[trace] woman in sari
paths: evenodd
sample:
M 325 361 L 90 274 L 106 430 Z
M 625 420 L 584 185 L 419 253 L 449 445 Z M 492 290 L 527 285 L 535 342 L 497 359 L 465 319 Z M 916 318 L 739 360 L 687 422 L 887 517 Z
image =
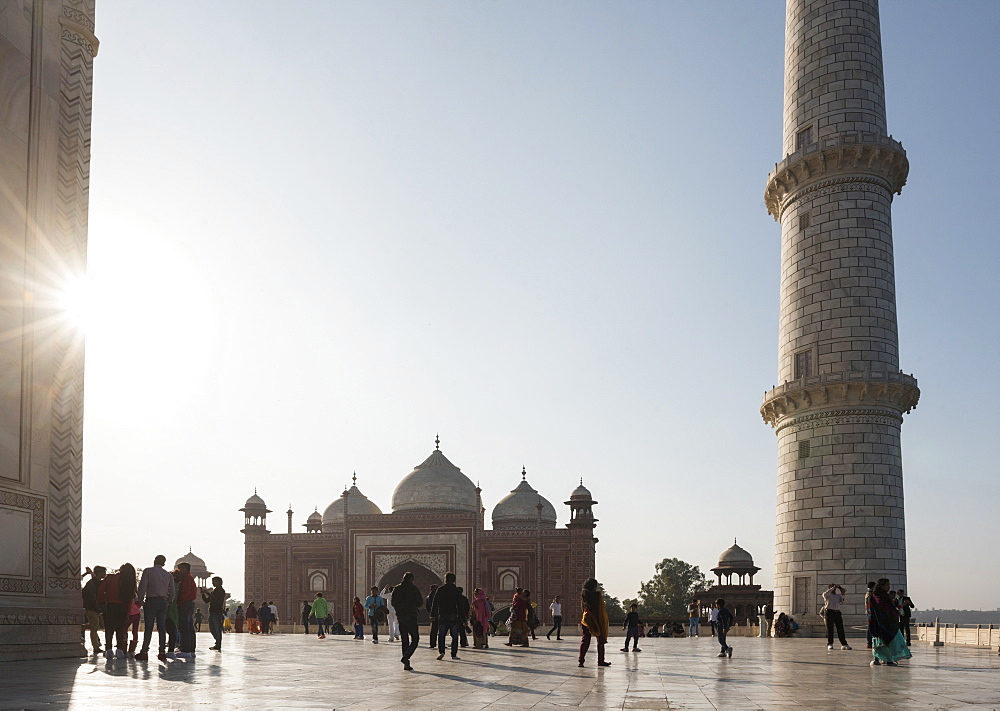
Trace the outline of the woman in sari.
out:
M 519 589 L 513 597 L 511 608 L 510 627 L 509 639 L 505 646 L 514 646 L 529 647 L 529 640 L 530 630 L 527 623 L 527 616 L 528 602 L 521 594 Z
M 581 621 L 581 628 L 582 636 L 579 654 L 579 666 L 583 667 L 592 636 L 597 638 L 598 652 L 598 666 L 603 667 L 611 666 L 610 662 L 605 661 L 605 646 L 608 638 L 609 622 L 601 590 L 597 580 L 592 578 L 585 582 L 581 593 L 583 613 Z
M 489 629 L 490 612 L 488 600 L 484 590 L 480 588 L 476 588 L 472 605 L 472 623 L 474 648 L 479 649 L 488 649 L 488 640 L 487 633 Z
M 872 635 L 873 659 L 870 666 L 888 665 L 897 666 L 898 659 L 907 659 L 912 656 L 900 631 L 899 613 L 890 595 L 890 580 L 883 578 L 878 581 L 874 590 L 867 600 L 866 610 Z
M 252 600 L 248 605 L 245 614 L 249 634 L 256 634 L 260 632 L 258 624 L 258 613 L 254 602 Z

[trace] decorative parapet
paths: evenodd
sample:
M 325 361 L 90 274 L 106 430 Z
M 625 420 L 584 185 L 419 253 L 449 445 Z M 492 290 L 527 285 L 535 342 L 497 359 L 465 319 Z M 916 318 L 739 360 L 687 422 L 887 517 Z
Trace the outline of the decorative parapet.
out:
M 785 157 L 769 175 L 764 197 L 769 214 L 777 221 L 790 204 L 807 192 L 833 182 L 844 182 L 849 177 L 860 182 L 878 182 L 892 193 L 899 194 L 906 182 L 909 166 L 905 151 L 900 143 L 891 137 L 865 132 L 854 132 L 827 137 Z
M 765 422 L 773 427 L 786 417 L 813 412 L 857 407 L 862 404 L 881 407 L 904 414 L 916 407 L 920 393 L 915 377 L 899 372 L 873 371 L 847 371 L 805 377 L 784 383 L 765 393 L 760 411 Z
M 92 57 L 96 57 L 99 49 L 99 41 L 94 32 L 95 26 L 93 20 L 84 13 L 76 9 L 67 6 L 63 8 L 63 13 L 59 18 L 61 29 L 61 39 L 78 45 L 86 50 Z

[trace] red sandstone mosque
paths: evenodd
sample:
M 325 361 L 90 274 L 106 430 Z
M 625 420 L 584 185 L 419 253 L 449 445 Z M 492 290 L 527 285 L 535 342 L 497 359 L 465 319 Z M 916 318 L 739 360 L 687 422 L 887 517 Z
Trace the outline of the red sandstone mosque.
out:
M 287 534 L 270 533 L 266 526 L 267 504 L 255 491 L 241 510 L 245 516 L 245 596 L 248 601 L 274 600 L 282 622 L 296 622 L 302 601 L 314 598 L 316 592 L 324 592 L 334 618 L 347 623 L 354 596 L 365 597 L 373 584 L 381 588 L 398 583 L 406 570 L 415 573 L 415 582 L 425 594 L 431 584 L 442 584 L 446 570 L 456 572 L 458 585 L 470 593 L 474 587 L 484 587 L 498 611 L 508 605 L 516 587 L 528 588 L 541 609 L 556 594 L 563 598 L 565 620 L 579 619 L 579 591 L 586 579 L 595 576 L 596 523 L 593 497 L 582 481 L 569 497 L 570 521 L 558 529 L 556 508 L 527 482 L 523 468 L 519 484 L 492 509 L 492 528 L 487 530 L 480 488 L 444 456 L 438 439 L 431 455 L 398 483 L 392 498 L 392 513 L 385 513 L 358 489 L 356 482 L 322 512 L 309 514 L 302 533 L 292 532 L 292 512 L 289 508 Z

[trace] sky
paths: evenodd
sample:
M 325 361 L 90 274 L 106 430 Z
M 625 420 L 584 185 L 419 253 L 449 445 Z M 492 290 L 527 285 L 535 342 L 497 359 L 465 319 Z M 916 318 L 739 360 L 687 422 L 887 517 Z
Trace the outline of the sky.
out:
M 597 575 L 613 596 L 632 597 L 660 559 L 678 557 L 707 571 L 734 539 L 753 554 L 763 586 L 773 584 L 776 482 L 776 437 L 759 415 L 762 394 L 776 383 L 780 230 L 763 206 L 764 181 L 781 154 L 784 4 L 778 1 L 540 2 L 173 2 L 168 13 L 155 3 L 99 0 L 90 187 L 83 545 L 84 565 L 148 565 L 158 552 L 172 560 L 193 549 L 238 597 L 243 579 L 242 504 L 256 489 L 273 511 L 268 528 L 284 533 L 289 504 L 299 532 L 308 514 L 338 498 L 356 470 L 359 489 L 387 512 L 395 485 L 432 451 L 438 432 L 444 454 L 482 487 L 487 512 L 519 482 L 521 468 L 567 522 L 566 499 L 581 478 L 597 500 Z M 902 426 L 909 590 L 918 607 L 999 608 L 997 411 L 982 379 L 996 364 L 1000 113 L 996 82 L 1000 4 L 989 1 L 882 0 L 881 9 L 889 132 L 908 150 L 910 180 L 893 206 L 901 368 L 919 379 L 922 400 Z

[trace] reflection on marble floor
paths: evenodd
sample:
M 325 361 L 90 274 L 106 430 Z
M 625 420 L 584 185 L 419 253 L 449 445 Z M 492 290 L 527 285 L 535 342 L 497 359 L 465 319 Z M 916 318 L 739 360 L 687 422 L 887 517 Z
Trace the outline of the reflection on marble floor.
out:
M 567 707 L 633 709 L 766 709 L 802 707 L 848 709 L 896 708 L 901 709 L 1000 708 L 1000 657 L 994 649 L 913 647 L 914 657 L 897 668 L 871 668 L 863 640 L 854 651 L 827 652 L 824 639 L 765 640 L 736 637 L 734 659 L 718 659 L 712 639 L 645 639 L 640 653 L 617 652 L 621 640 L 612 638 L 607 648 L 612 667 L 598 670 L 593 650 L 584 669 L 576 667 L 576 642 L 539 640 L 529 649 L 460 650 L 460 661 L 436 660 L 436 653 L 421 645 L 413 659 L 414 672 L 404 672 L 399 661 L 399 644 L 358 642 L 349 637 L 329 637 L 322 642 L 309 635 L 225 636 L 223 653 L 210 652 L 211 637 L 201 634 L 195 660 L 148 661 L 62 660 L 0 663 L 0 708 L 130 708 L 207 706 L 227 708 L 478 709 L 537 709 Z

